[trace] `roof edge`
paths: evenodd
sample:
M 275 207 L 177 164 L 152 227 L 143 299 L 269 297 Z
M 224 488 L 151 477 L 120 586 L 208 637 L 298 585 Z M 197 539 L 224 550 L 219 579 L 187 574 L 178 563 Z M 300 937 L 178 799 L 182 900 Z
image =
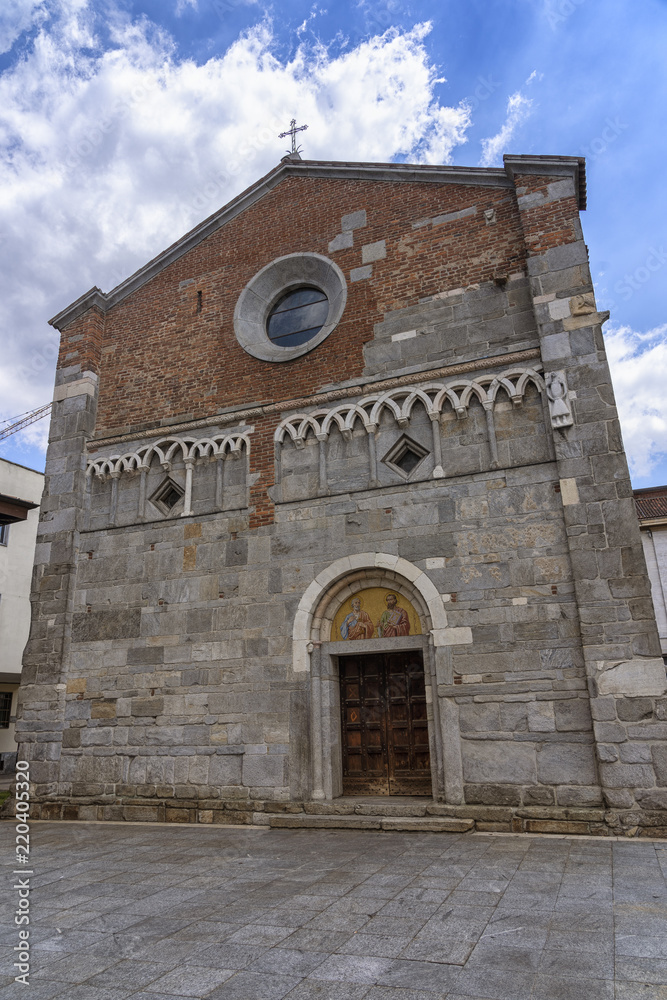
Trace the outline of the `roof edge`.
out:
M 559 176 L 572 176 L 575 186 L 575 192 L 579 211 L 585 210 L 587 205 L 587 198 L 585 157 L 573 156 L 517 154 L 504 154 L 503 159 L 505 169 L 512 180 L 516 174 L 529 174 Z
M 49 320 L 49 324 L 61 331 L 89 309 L 96 308 L 105 313 L 209 236 L 256 203 L 287 177 L 298 176 L 335 179 L 344 178 L 374 181 L 444 183 L 453 183 L 508 188 L 513 187 L 513 173 L 529 172 L 531 164 L 536 172 L 549 172 L 560 176 L 573 174 L 581 208 L 581 182 L 584 160 L 578 157 L 534 156 L 506 156 L 504 168 L 463 167 L 443 165 L 420 165 L 397 163 L 344 162 L 284 159 L 263 177 L 250 186 L 109 292 L 105 294 L 96 286 Z
M 640 497 L 658 496 L 663 497 L 667 497 L 667 484 L 663 485 L 633 489 L 633 494 L 635 498 Z
M 89 290 L 55 316 L 48 320 L 48 324 L 61 331 L 68 326 L 81 315 L 90 309 L 95 308 L 104 314 L 108 308 L 108 297 L 97 285 Z
M 12 460 L 0 456 L 0 464 L 4 464 L 13 466 L 40 476 L 43 480 L 45 476 L 45 472 L 41 472 L 32 468 L 16 462 Z
M 2 493 L 0 493 L 0 502 L 11 504 L 29 510 L 35 509 L 40 506 L 39 502 L 29 501 L 16 496 Z

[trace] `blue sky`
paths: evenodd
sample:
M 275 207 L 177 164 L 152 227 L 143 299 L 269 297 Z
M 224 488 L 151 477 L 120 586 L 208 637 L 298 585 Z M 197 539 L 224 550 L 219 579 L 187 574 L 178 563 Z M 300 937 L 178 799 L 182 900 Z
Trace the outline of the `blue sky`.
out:
M 3 0 L 0 17 L 0 318 L 4 358 L 0 373 L 0 421 L 47 402 L 51 397 L 56 339 L 46 320 L 95 283 L 106 291 L 277 163 L 285 146 L 277 136 L 293 116 L 310 125 L 303 138 L 304 157 L 500 166 L 503 152 L 586 155 L 589 207 L 582 219 L 600 308 L 612 311 L 605 332 L 634 486 L 667 483 L 667 295 L 667 200 L 664 196 L 667 89 L 667 0 L 630 5 L 620 0 L 441 0 L 316 3 L 294 0 L 274 5 L 242 0 Z M 0 443 L 0 456 L 42 469 L 47 421 Z

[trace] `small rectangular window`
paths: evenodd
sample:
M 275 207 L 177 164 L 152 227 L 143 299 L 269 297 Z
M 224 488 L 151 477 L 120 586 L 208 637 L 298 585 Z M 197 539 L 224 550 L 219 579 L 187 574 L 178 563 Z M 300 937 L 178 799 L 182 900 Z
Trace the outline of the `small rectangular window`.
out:
M 8 545 L 9 528 L 9 524 L 0 525 L 0 545 Z
M 10 721 L 12 698 L 12 692 L 0 692 L 0 728 L 8 728 Z

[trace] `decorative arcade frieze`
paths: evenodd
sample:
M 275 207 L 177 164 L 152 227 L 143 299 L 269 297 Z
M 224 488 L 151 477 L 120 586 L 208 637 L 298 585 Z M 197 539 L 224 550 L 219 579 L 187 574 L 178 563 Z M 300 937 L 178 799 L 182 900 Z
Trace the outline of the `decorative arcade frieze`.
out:
M 123 475 L 140 476 L 137 514 L 140 520 L 145 517 L 148 473 L 157 465 L 166 473 L 170 473 L 175 466 L 183 466 L 185 471 L 185 484 L 181 516 L 188 516 L 192 514 L 193 479 L 197 465 L 216 462 L 215 508 L 221 510 L 225 485 L 224 467 L 227 459 L 238 460 L 250 453 L 250 431 L 246 432 L 220 433 L 200 438 L 186 436 L 180 437 L 166 437 L 121 455 L 102 456 L 89 459 L 86 470 L 89 480 L 94 476 L 101 480 L 111 479 L 110 521 L 115 524 L 118 498 L 118 481 Z
M 291 414 L 280 422 L 275 432 L 277 478 L 280 478 L 281 447 L 290 440 L 297 449 L 303 449 L 310 434 L 319 441 L 319 494 L 328 493 L 327 458 L 326 444 L 333 429 L 337 428 L 344 440 L 350 440 L 356 427 L 361 426 L 367 432 L 370 488 L 378 485 L 377 435 L 383 414 L 391 414 L 399 428 L 408 428 L 415 406 L 422 405 L 431 423 L 434 464 L 431 476 L 437 479 L 445 477 L 440 421 L 445 406 L 449 404 L 459 420 L 466 420 L 472 400 L 478 401 L 484 409 L 492 470 L 499 467 L 498 449 L 494 413 L 501 392 L 510 400 L 514 409 L 522 405 L 528 386 L 532 384 L 540 394 L 545 425 L 550 429 L 546 439 L 551 440 L 551 428 L 558 428 L 572 422 L 564 373 L 558 373 L 558 384 L 552 381 L 553 389 L 549 392 L 540 371 L 543 365 L 537 363 L 530 367 L 513 367 L 497 375 L 485 374 L 471 379 L 459 378 L 447 382 L 431 381 L 420 386 L 406 385 L 367 395 L 357 401 L 348 401 L 332 407 Z M 549 444 L 550 457 L 553 457 L 553 445 Z M 555 389 L 559 399 L 551 399 Z

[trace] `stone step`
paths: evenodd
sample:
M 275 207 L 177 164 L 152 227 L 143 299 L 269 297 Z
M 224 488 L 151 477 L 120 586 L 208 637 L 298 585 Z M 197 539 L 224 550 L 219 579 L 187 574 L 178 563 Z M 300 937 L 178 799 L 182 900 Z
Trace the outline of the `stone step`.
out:
M 340 798 L 329 802 L 308 802 L 303 804 L 303 812 L 309 815 L 343 815 L 416 817 L 425 816 L 430 800 L 414 803 L 408 799 L 401 802 L 388 802 L 383 800 L 372 802 L 357 801 L 352 799 L 346 800 Z
M 438 832 L 463 833 L 473 829 L 475 824 L 473 820 L 447 816 L 437 817 L 425 816 L 427 817 L 387 817 L 382 820 L 382 830 L 393 830 L 423 832 Z
M 312 815 L 303 814 L 271 815 L 270 822 L 271 828 L 295 829 L 342 829 L 414 832 L 436 832 L 463 833 L 474 828 L 474 820 L 443 816 L 436 817 L 426 816 L 392 816 L 348 814 Z

